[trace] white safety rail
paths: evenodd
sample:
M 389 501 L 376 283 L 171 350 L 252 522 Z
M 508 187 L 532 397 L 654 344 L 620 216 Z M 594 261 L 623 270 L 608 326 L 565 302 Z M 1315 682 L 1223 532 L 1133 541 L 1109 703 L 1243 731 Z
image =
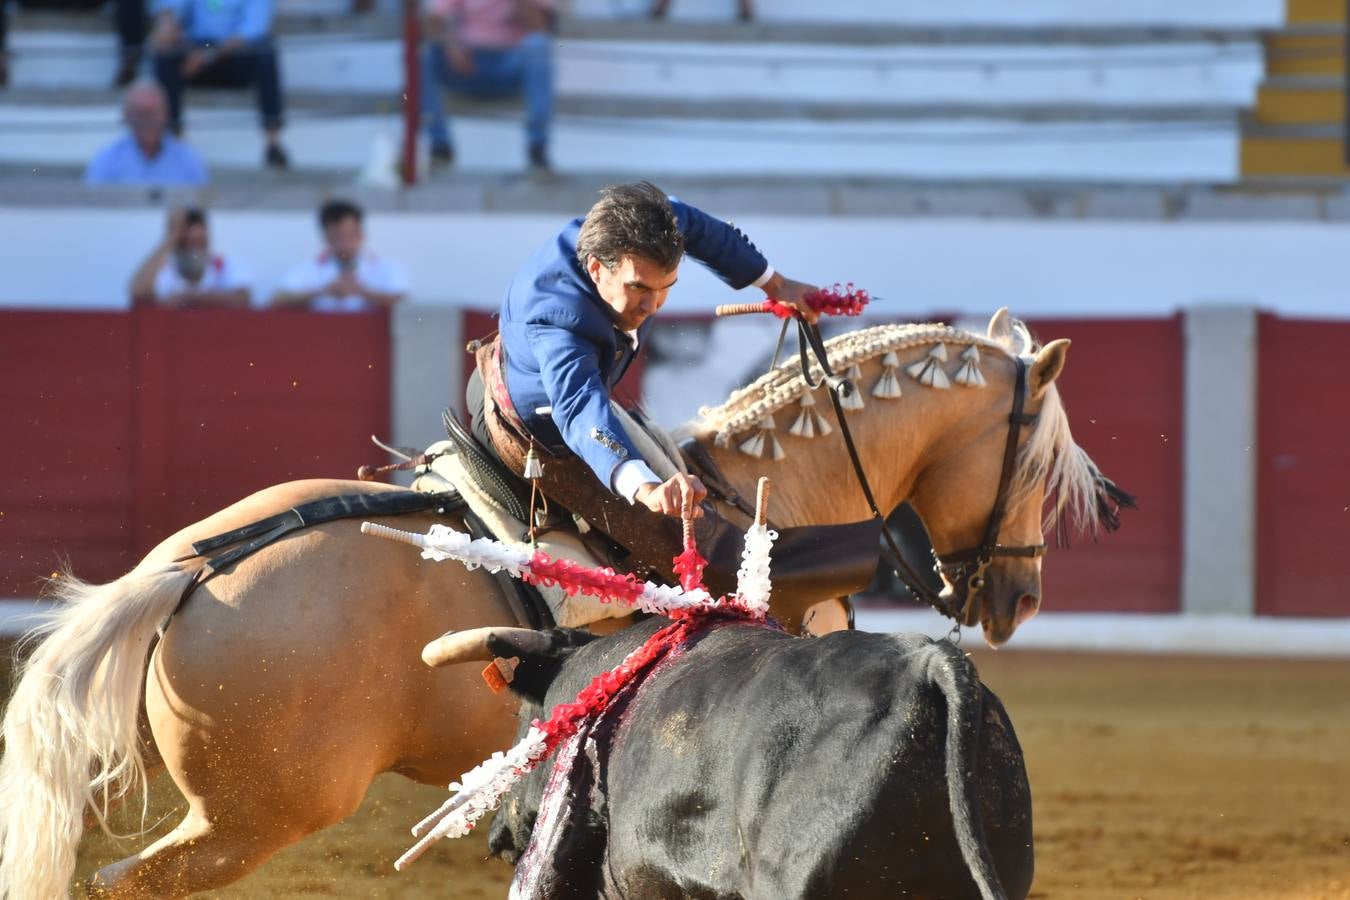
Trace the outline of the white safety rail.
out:
M 1325 658 L 1350 659 L 1350 619 L 1333 620 L 1113 614 L 1043 613 L 1022 626 L 1004 652 L 1047 650 L 1060 651 L 1186 654 L 1284 658 Z M 856 615 L 859 629 L 877 632 L 919 632 L 942 638 L 950 632 L 950 622 L 932 612 L 886 609 L 864 609 Z M 0 636 L 17 637 L 38 623 L 46 604 L 31 600 L 0 600 Z M 962 629 L 963 646 L 984 647 L 979 628 Z
M 1230 616 L 1057 613 L 1043 613 L 1020 626 L 1011 642 L 999 652 L 1034 650 L 1149 653 L 1298 658 L 1350 658 L 1350 619 L 1304 619 Z M 919 632 L 942 638 L 950 632 L 951 622 L 932 611 L 867 609 L 857 612 L 857 628 L 875 632 Z M 985 646 L 979 627 L 961 629 L 962 645 L 972 648 Z

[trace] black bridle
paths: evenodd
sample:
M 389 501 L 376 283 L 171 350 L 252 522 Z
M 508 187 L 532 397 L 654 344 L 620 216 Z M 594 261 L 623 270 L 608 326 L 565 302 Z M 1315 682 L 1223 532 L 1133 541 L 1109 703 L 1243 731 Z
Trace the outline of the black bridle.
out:
M 814 390 L 821 382 L 811 382 L 809 356 L 814 356 L 820 365 L 836 419 L 861 489 L 872 513 L 879 521 L 894 573 L 915 596 L 942 614 L 966 625 L 975 625 L 975 599 L 986 584 L 985 572 L 996 557 L 1038 558 L 1046 553 L 1046 544 L 1008 546 L 997 543 L 1011 491 L 1022 427 L 1034 424 L 1038 416 L 1024 412 L 1027 389 L 1027 364 L 1021 357 L 1015 357 L 1016 373 L 1012 407 L 999 484 L 981 545 L 955 551 L 940 557 L 934 552 L 936 568 L 953 588 L 952 602 L 945 601 L 905 559 L 875 499 L 842 408 L 840 400 L 858 389 L 849 379 L 832 371 L 818 326 L 798 320 L 798 338 L 802 375 L 808 390 Z

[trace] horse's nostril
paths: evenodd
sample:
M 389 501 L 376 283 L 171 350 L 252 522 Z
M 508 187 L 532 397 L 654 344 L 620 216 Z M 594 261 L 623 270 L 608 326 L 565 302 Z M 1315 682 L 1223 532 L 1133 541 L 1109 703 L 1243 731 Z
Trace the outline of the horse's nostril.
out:
M 1031 618 L 1038 612 L 1039 606 L 1039 599 L 1033 595 L 1025 594 L 1019 600 L 1017 606 L 1015 620 L 1018 625 Z

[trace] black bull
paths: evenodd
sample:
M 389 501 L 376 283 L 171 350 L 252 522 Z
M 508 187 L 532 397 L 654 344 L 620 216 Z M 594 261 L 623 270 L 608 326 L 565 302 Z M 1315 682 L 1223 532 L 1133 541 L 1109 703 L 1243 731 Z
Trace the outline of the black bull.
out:
M 584 734 L 569 768 L 545 762 L 508 797 L 490 829 L 491 850 L 518 865 L 512 897 L 751 898 L 1024 898 L 1033 876 L 1031 802 L 1022 753 L 1007 713 L 958 647 L 922 636 L 840 632 L 819 638 L 794 638 L 768 628 L 726 624 L 697 638 L 684 652 L 659 665 L 637 690 L 627 692 Z M 513 688 L 526 699 L 525 716 L 573 699 L 593 676 L 616 665 L 662 624 L 660 619 L 596 641 L 578 632 L 554 632 L 550 650 L 532 654 L 495 635 L 487 642 L 495 656 L 523 656 Z M 569 793 L 547 792 L 549 779 Z

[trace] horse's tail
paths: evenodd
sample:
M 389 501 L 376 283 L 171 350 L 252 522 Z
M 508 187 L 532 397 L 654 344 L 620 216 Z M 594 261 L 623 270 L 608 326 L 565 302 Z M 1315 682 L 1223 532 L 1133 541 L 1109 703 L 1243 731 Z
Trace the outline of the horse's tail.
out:
M 106 829 L 106 814 L 114 802 L 135 790 L 144 793 L 146 774 L 138 737 L 138 722 L 147 657 L 158 626 L 174 611 L 190 580 L 192 573 L 176 565 L 138 568 L 109 584 L 91 585 L 69 577 L 58 578 L 54 592 L 63 606 L 29 637 L 41 641 L 23 664 L 3 721 L 4 754 L 0 764 L 0 900 L 47 900 L 67 896 L 87 808 Z

